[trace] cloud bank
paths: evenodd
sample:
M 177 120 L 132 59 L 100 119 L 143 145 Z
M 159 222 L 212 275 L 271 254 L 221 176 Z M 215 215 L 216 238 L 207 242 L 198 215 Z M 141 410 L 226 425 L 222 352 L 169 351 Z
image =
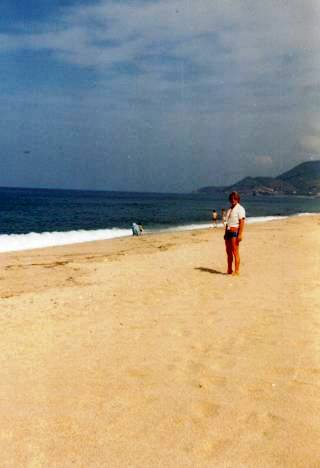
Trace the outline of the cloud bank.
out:
M 38 21 L 34 19 L 0 35 L 0 55 L 13 59 L 16 76 L 21 57 L 28 55 L 30 79 L 26 86 L 20 76 L 5 97 L 11 117 L 9 133 L 19 130 L 21 139 L 34 142 L 34 162 L 40 170 L 36 174 L 27 171 L 29 183 L 58 184 L 95 188 L 139 190 L 182 191 L 210 183 L 229 183 L 253 170 L 260 171 L 259 175 L 274 175 L 319 152 L 319 142 L 313 128 L 318 98 L 320 70 L 319 34 L 320 5 L 316 0 L 305 2 L 299 0 L 260 2 L 242 0 L 238 2 L 205 0 L 113 1 L 103 0 L 93 4 L 74 4 Z M 48 162 L 55 168 L 55 180 L 49 179 L 44 168 Z M 22 158 L 18 147 L 7 142 L 8 152 Z M 26 123 L 19 129 L 18 115 Z M 0 129 L 0 134 L 8 133 L 8 127 Z M 47 141 L 46 151 L 40 150 Z

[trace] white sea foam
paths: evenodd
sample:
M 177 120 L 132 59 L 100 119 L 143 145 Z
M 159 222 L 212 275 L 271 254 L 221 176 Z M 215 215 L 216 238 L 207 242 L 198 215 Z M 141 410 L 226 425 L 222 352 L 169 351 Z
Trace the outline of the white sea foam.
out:
M 113 229 L 87 230 L 82 230 L 63 232 L 51 232 L 37 233 L 33 232 L 26 234 L 20 234 L 0 235 L 0 252 L 16 251 L 34 249 L 55 246 L 72 244 L 123 237 L 131 235 L 131 229 L 121 229 L 115 228 Z
M 178 226 L 174 226 L 172 227 L 159 230 L 159 232 L 167 232 L 184 231 L 189 230 L 206 229 L 212 227 L 212 223 L 203 223 L 201 224 L 194 224 Z
M 298 216 L 311 216 L 316 215 L 319 213 L 308 212 L 304 212 L 306 213 L 299 213 Z
M 164 232 L 181 231 L 192 230 L 212 228 L 215 229 L 216 227 L 214 227 L 212 223 L 206 223 L 204 224 L 193 224 L 181 226 L 177 226 L 169 228 L 163 229 L 160 231 Z M 263 217 L 249 217 L 245 220 L 249 224 L 263 223 L 275 220 L 279 220 L 287 218 L 287 216 L 265 216 Z M 217 228 L 224 228 L 224 225 L 220 222 L 219 224 L 218 222 Z
M 247 223 L 249 224 L 253 224 L 267 222 L 275 220 L 279 220 L 288 218 L 288 216 L 265 216 L 263 217 L 251 217 L 247 218 Z
M 54 246 L 73 244 L 101 240 L 105 240 L 123 237 L 127 237 L 132 235 L 131 229 L 126 229 L 114 228 L 112 229 L 88 230 L 82 230 L 63 232 L 52 232 L 20 234 L 0 235 L 0 252 L 18 251 L 49 247 Z M 150 229 L 144 230 L 146 234 L 161 232 L 168 232 L 194 230 L 211 228 L 215 229 L 211 223 L 203 223 L 199 224 L 192 224 L 181 226 L 176 226 L 164 229 Z M 262 217 L 251 217 L 247 218 L 248 224 L 260 223 L 283 219 L 287 218 L 287 216 L 266 216 Z M 216 228 L 223 228 L 222 222 Z M 307 215 L 308 213 L 298 215 Z

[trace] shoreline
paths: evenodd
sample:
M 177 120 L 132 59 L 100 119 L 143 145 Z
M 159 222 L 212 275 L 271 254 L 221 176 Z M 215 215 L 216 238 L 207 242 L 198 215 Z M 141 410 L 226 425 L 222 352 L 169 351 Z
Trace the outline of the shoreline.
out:
M 3 253 L 17 252 L 77 244 L 81 244 L 89 242 L 112 240 L 122 238 L 128 238 L 132 237 L 131 229 L 114 228 L 87 230 L 82 229 L 71 231 L 33 232 L 22 234 L 0 234 L 0 255 Z M 209 229 L 213 227 L 211 222 L 205 223 L 190 223 L 186 225 L 178 225 L 171 227 L 152 229 L 145 229 L 144 235 L 155 235 L 165 233 L 171 233 L 187 231 L 193 231 L 205 229 Z M 279 215 L 275 216 L 271 215 L 258 217 L 254 216 L 247 218 L 247 225 L 277 221 L 293 217 L 306 216 L 317 216 L 317 213 L 310 213 L 307 212 L 290 215 Z M 222 229 L 224 227 L 220 221 L 216 227 Z
M 2 384 L 0 449 L 4 466 L 111 466 L 207 467 L 254 468 L 317 466 L 320 431 L 320 339 L 318 262 L 320 215 L 292 217 L 277 221 L 247 225 L 241 247 L 241 276 L 237 278 L 225 275 L 226 262 L 222 229 L 209 229 L 152 234 L 136 238 L 132 237 L 0 254 L 1 380 Z

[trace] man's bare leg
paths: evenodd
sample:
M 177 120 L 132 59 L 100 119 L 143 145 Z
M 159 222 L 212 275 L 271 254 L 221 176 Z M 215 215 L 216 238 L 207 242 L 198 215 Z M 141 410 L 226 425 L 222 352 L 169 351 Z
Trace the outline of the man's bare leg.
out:
M 236 237 L 231 240 L 232 244 L 232 253 L 234 257 L 235 261 L 235 268 L 234 275 L 239 275 L 240 271 L 240 261 L 239 244 Z
M 233 270 L 232 271 L 233 255 L 233 250 L 231 240 L 226 240 L 225 243 L 226 248 L 227 258 L 228 265 L 227 274 L 232 274 Z

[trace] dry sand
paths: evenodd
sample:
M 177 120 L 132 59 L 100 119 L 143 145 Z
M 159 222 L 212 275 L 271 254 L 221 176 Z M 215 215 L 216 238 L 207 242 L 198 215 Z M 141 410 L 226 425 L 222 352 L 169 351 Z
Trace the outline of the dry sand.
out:
M 1 467 L 249 467 L 320 467 L 320 328 L 319 285 L 320 217 L 312 216 L 247 226 L 242 246 L 242 272 L 239 278 L 224 275 L 226 262 L 221 229 L 153 235 L 1 255 L 0 307 L 1 333 L 0 463 Z

